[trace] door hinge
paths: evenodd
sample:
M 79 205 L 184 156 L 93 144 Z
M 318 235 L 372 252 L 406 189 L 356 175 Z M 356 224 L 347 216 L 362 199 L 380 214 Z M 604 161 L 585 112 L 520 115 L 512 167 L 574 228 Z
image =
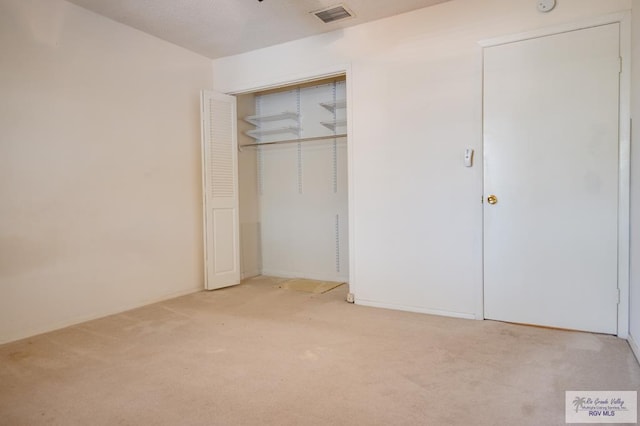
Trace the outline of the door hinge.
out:
M 622 71 L 622 65 L 623 59 L 620 55 L 619 58 L 619 72 L 621 75 Z

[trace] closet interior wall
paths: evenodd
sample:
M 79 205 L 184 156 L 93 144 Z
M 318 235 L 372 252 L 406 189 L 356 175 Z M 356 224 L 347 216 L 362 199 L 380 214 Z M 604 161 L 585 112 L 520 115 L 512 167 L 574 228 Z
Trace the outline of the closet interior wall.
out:
M 243 149 L 238 154 L 239 192 L 240 247 L 240 258 L 241 278 L 247 278 L 260 275 L 262 270 L 260 235 L 260 209 L 257 185 L 258 180 L 257 173 L 257 149 Z M 255 95 L 248 94 L 237 97 L 238 129 L 238 146 L 252 143 L 256 141 L 244 133 L 255 127 L 240 118 L 255 115 Z
M 348 281 L 348 219 L 347 138 L 343 136 L 346 132 L 346 81 L 333 80 L 238 97 L 239 146 L 284 141 L 288 143 L 241 148 L 239 155 L 239 174 L 241 257 L 242 276 L 246 278 L 260 274 L 281 277 L 296 277 L 336 281 Z M 327 137 L 320 140 L 295 142 L 297 139 Z

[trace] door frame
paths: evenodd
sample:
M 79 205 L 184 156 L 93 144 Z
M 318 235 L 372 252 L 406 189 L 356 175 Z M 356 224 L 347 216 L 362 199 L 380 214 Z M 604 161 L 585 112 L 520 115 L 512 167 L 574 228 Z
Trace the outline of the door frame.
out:
M 349 296 L 356 294 L 355 253 L 355 213 L 354 180 L 354 159 L 355 152 L 353 134 L 353 101 L 352 88 L 353 84 L 351 63 L 345 63 L 331 66 L 313 71 L 271 78 L 242 87 L 223 91 L 223 93 L 234 96 L 242 95 L 310 82 L 344 75 L 346 80 L 347 120 L 347 163 L 348 195 L 348 220 L 349 224 L 348 235 L 348 255 L 349 273 L 348 278 Z
M 620 23 L 620 55 L 622 59 L 620 78 L 619 109 L 619 141 L 618 176 L 618 281 L 619 298 L 617 321 L 617 336 L 626 339 L 629 332 L 630 274 L 630 189 L 631 91 L 631 15 L 628 11 L 592 18 L 582 21 L 538 29 L 533 31 L 484 40 L 477 42 L 483 48 L 481 61 L 484 61 L 484 48 L 553 35 L 615 23 Z M 484 319 L 484 273 L 482 283 L 478 305 Z M 482 132 L 483 150 L 484 156 L 484 128 Z M 484 208 L 483 210 L 483 240 L 484 238 Z M 483 171 L 483 199 L 485 192 Z M 484 251 L 483 253 L 483 271 L 484 269 Z M 483 62 L 481 70 L 485 70 Z M 482 80 L 484 85 L 484 75 Z

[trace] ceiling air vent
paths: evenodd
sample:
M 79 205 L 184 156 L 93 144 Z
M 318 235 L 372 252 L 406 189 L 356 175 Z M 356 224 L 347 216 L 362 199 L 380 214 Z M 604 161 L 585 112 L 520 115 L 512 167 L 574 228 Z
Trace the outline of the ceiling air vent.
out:
M 353 17 L 355 15 L 348 8 L 343 5 L 336 5 L 328 8 L 313 12 L 312 13 L 325 23 L 329 23 Z

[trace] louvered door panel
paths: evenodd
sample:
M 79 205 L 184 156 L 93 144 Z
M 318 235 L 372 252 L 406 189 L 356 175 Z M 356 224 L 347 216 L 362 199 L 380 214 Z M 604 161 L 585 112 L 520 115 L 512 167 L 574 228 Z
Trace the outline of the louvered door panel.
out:
M 240 283 L 239 255 L 238 188 L 237 156 L 236 103 L 235 97 L 206 91 L 202 95 L 203 139 L 203 159 L 205 250 L 205 287 L 211 290 Z
M 210 140 L 216 142 L 211 145 L 211 156 L 209 164 L 210 189 L 212 197 L 234 197 L 234 191 L 233 140 L 232 127 L 233 113 L 230 109 L 228 103 L 223 101 L 213 99 L 209 99 L 209 122 L 216 124 L 210 128 Z

